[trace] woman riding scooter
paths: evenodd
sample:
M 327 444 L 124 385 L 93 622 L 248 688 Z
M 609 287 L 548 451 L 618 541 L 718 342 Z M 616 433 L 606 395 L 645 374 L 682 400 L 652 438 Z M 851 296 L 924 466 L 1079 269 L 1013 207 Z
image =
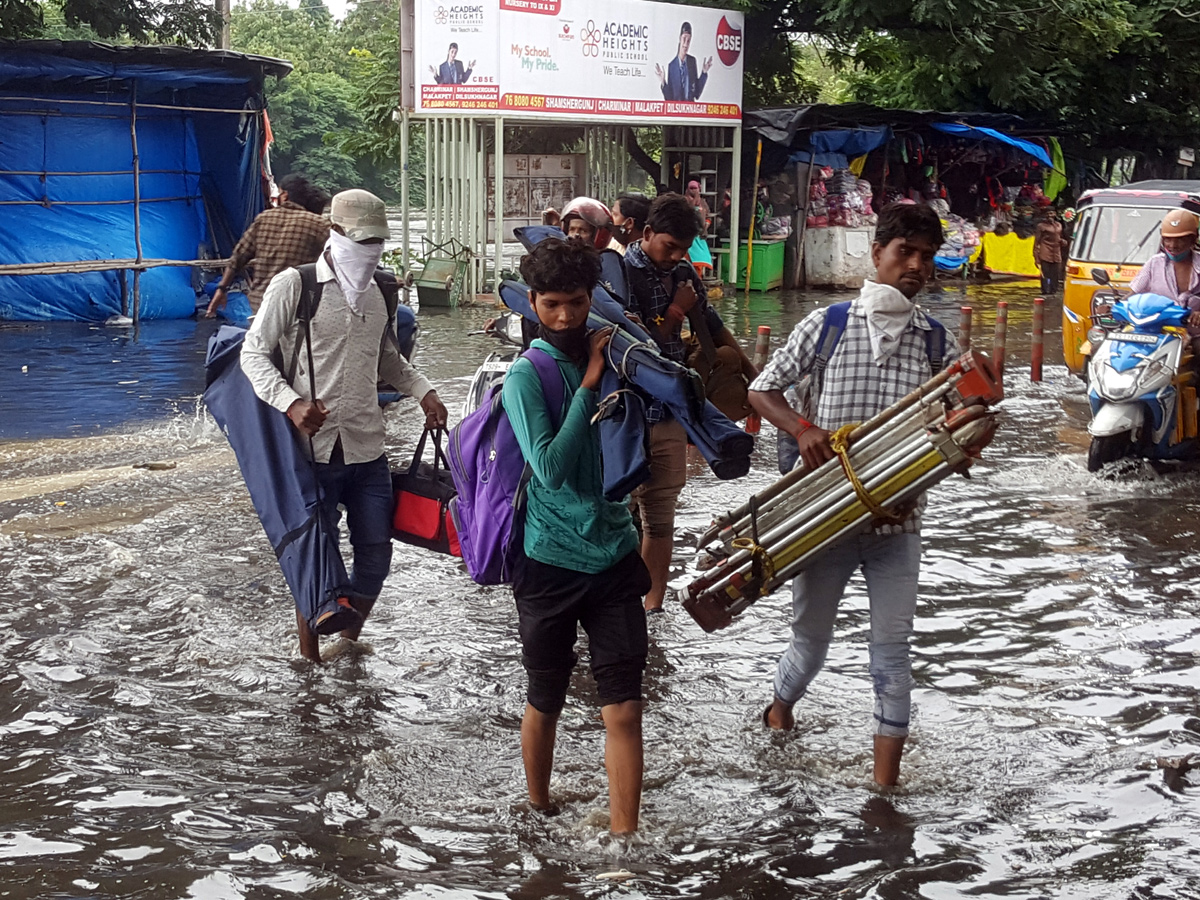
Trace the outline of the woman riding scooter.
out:
M 1197 241 L 1200 236 L 1200 218 L 1188 210 L 1176 209 L 1167 213 L 1161 225 L 1161 251 L 1147 261 L 1130 285 L 1131 294 L 1151 293 L 1163 295 L 1192 311 L 1186 322 L 1191 339 L 1193 354 L 1200 356 L 1200 254 L 1197 250 Z

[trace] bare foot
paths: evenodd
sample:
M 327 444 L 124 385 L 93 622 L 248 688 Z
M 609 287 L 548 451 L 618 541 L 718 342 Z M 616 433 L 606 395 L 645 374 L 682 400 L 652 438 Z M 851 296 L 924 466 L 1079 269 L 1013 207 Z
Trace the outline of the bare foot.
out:
M 763 722 L 766 727 L 772 730 L 789 731 L 793 730 L 795 726 L 795 720 L 790 707 L 776 698 L 763 712 Z

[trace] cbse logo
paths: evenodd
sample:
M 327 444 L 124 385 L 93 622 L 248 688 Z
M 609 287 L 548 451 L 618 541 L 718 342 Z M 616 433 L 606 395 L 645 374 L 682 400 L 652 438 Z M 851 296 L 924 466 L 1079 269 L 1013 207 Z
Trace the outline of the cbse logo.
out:
M 718 26 L 716 36 L 716 43 L 717 53 L 724 66 L 733 66 L 739 58 L 742 48 L 743 35 L 741 29 L 736 29 L 728 21 L 724 15 Z

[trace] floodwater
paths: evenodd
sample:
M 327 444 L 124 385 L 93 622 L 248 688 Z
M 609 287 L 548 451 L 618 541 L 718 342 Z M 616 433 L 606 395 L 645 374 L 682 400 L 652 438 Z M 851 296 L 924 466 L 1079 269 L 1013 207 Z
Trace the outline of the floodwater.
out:
M 1084 472 L 1086 408 L 1081 386 L 1059 363 L 1058 306 L 1050 306 L 1047 381 L 1032 385 L 1027 376 L 1030 285 L 946 289 L 928 301 L 953 326 L 962 301 L 975 306 L 977 333 L 990 332 L 995 300 L 1010 301 L 1009 390 L 1001 432 L 970 480 L 954 477 L 934 490 L 927 516 L 915 652 L 915 717 L 900 789 L 885 793 L 870 785 L 870 702 L 862 583 L 851 586 L 826 669 L 798 709 L 794 735 L 768 734 L 758 721 L 787 632 L 789 598 L 783 593 L 760 601 L 725 631 L 706 636 L 677 606 L 652 621 L 645 724 L 647 755 L 642 834 L 632 843 L 608 839 L 601 727 L 589 678 L 581 666 L 561 721 L 553 786 L 563 812 L 548 819 L 527 810 L 517 735 L 524 694 L 513 606 L 507 590 L 475 587 L 454 561 L 401 545 L 362 646 L 327 645 L 329 663 L 317 668 L 299 660 L 291 602 L 224 438 L 196 404 L 207 323 L 146 323 L 139 334 L 75 325 L 6 326 L 0 333 L 0 619 L 0 898 L 194 898 L 198 900 L 579 897 L 1176 898 L 1200 896 L 1200 777 L 1161 771 L 1156 761 L 1200 750 L 1200 555 L 1200 476 L 1134 470 L 1107 481 Z M 467 336 L 488 314 L 483 309 L 423 314 L 418 360 L 455 411 L 489 342 Z M 765 434 L 750 478 L 723 484 L 695 465 L 679 511 L 678 564 L 711 516 L 773 480 L 773 438 Z M 722 313 L 748 341 L 759 323 L 781 337 L 818 296 L 723 300 Z M 417 429 L 411 403 L 388 415 L 392 460 L 407 460 Z

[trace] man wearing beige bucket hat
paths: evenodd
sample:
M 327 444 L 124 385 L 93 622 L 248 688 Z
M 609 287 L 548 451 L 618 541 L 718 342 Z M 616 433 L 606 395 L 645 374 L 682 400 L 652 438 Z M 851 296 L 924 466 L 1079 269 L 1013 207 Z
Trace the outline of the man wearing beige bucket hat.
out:
M 364 620 L 390 569 L 393 496 L 388 462 L 384 452 L 385 428 L 375 386 L 380 379 L 419 401 L 427 427 L 445 428 L 448 414 L 432 385 L 402 356 L 390 331 L 387 305 L 374 277 L 389 230 L 383 202 L 370 192 L 355 189 L 342 192 L 332 197 L 329 239 L 315 263 L 315 277 L 306 299 L 311 337 L 308 341 L 298 312 L 304 287 L 301 272 L 293 267 L 280 273 L 269 283 L 257 316 L 253 319 L 242 349 L 242 367 L 261 400 L 286 413 L 296 428 L 310 440 L 327 513 L 334 522 L 340 521 L 339 505 L 344 506 L 354 555 L 350 589 L 365 600 L 360 611 Z M 301 655 L 320 662 L 318 638 L 298 612 Z M 284 360 L 294 360 L 290 381 L 271 358 L 278 347 Z M 356 640 L 362 623 L 342 635 Z

